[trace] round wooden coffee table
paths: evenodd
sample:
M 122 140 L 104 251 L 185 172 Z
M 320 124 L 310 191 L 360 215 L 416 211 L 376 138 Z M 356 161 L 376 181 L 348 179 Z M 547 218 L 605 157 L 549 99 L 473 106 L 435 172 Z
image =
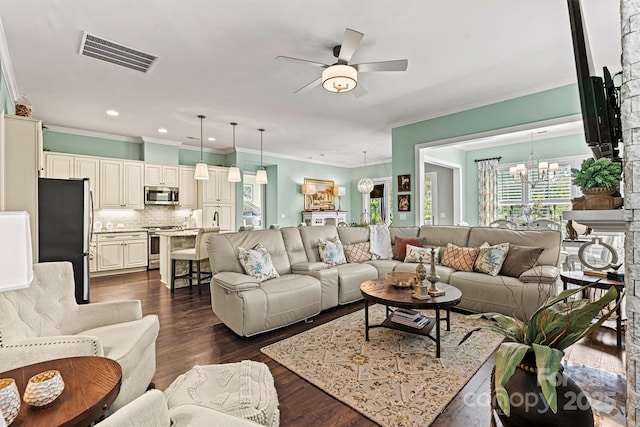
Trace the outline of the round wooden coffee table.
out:
M 0 374 L 0 378 L 13 378 L 16 382 L 21 398 L 24 393 L 25 387 L 32 376 L 47 370 L 57 370 L 61 373 L 65 386 L 63 392 L 56 400 L 46 407 L 38 408 L 31 407 L 23 401 L 18 416 L 10 426 L 15 427 L 88 426 L 104 418 L 108 409 L 115 400 L 120 390 L 122 374 L 120 364 L 108 358 L 91 356 L 82 356 L 52 360 L 30 365 L 5 372 Z
M 422 300 L 412 297 L 413 288 L 396 288 L 384 280 L 371 280 L 363 283 L 360 288 L 365 302 L 365 340 L 369 341 L 369 329 L 380 327 L 390 328 L 428 337 L 436 343 L 436 358 L 440 357 L 440 321 L 445 319 L 447 331 L 450 331 L 450 308 L 458 304 L 461 300 L 462 295 L 460 290 L 453 286 L 442 283 L 437 283 L 438 288 L 445 291 L 445 295 Z M 391 312 L 390 307 L 395 307 L 413 309 L 435 309 L 435 318 L 419 329 L 391 321 Z M 369 325 L 369 306 L 371 302 L 385 305 L 387 317 L 383 323 L 378 325 Z M 439 310 L 446 310 L 446 317 L 441 319 Z M 435 325 L 436 331 L 435 337 L 430 334 Z

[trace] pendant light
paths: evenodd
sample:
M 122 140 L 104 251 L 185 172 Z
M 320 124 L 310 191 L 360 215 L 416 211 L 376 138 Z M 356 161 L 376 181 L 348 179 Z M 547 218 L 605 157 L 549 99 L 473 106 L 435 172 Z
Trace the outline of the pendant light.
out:
M 357 188 L 360 193 L 365 194 L 371 193 L 374 187 L 373 181 L 369 178 L 368 177 L 364 177 L 359 180 L 357 184 Z M 366 170 L 366 151 L 363 151 L 364 155 L 364 167 Z
M 228 182 L 240 182 L 241 180 L 240 169 L 234 162 L 229 169 L 228 174 Z M 232 125 L 233 129 L 233 146 L 234 156 L 236 153 L 235 130 L 235 128 L 237 125 L 236 121 L 229 123 Z
M 201 125 L 200 152 L 201 156 L 200 157 L 200 161 L 196 165 L 194 176 L 195 180 L 209 180 L 208 166 L 203 159 L 203 119 L 206 117 L 203 115 L 196 116 L 200 119 Z
M 266 130 L 261 128 L 262 129 L 258 129 L 260 132 L 260 152 L 261 158 L 260 165 L 260 169 L 257 170 L 256 175 L 256 183 L 259 184 L 263 185 L 268 183 L 268 181 L 266 171 L 264 167 L 263 166 L 263 132 Z

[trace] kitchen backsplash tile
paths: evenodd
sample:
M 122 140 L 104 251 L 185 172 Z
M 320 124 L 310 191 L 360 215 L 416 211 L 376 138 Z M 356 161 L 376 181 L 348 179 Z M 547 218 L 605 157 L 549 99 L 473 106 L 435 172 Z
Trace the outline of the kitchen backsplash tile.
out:
M 96 210 L 94 213 L 94 222 L 101 222 L 104 228 L 107 223 L 112 223 L 115 228 L 117 224 L 123 224 L 125 228 L 138 228 L 148 226 L 162 226 L 167 225 L 182 226 L 186 217 L 192 213 L 192 209 L 179 209 L 169 206 L 146 206 L 144 210 Z

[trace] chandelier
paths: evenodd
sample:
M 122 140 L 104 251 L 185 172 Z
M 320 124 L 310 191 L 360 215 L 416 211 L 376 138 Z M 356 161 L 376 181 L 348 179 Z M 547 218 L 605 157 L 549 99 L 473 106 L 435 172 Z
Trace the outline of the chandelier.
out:
M 373 189 L 374 185 L 372 180 L 368 177 L 364 177 L 359 180 L 357 184 L 357 188 L 360 193 L 366 194 L 370 193 Z M 366 169 L 366 151 L 363 151 L 364 155 L 364 169 Z
M 551 180 L 555 178 L 559 169 L 559 163 L 549 163 L 546 161 L 542 160 L 535 155 L 533 148 L 533 136 L 531 136 L 531 152 L 529 157 L 525 163 L 520 163 L 515 166 L 509 168 L 509 172 L 514 181 L 518 181 L 523 182 L 529 185 L 533 188 L 539 183 Z

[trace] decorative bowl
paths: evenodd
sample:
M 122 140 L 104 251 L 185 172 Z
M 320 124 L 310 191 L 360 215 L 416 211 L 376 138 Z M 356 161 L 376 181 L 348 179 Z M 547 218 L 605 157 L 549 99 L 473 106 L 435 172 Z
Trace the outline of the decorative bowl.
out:
M 58 370 L 50 370 L 37 374 L 30 378 L 25 390 L 23 398 L 25 402 L 32 406 L 40 407 L 47 405 L 55 400 L 62 392 L 65 386 L 64 382 Z
M 417 281 L 415 272 L 390 272 L 385 275 L 385 280 L 393 286 L 401 288 L 412 288 Z
M 10 378 L 0 379 L 0 414 L 4 417 L 4 421 L 8 427 L 13 421 L 14 421 L 18 414 L 20 409 L 20 396 L 14 379 Z

